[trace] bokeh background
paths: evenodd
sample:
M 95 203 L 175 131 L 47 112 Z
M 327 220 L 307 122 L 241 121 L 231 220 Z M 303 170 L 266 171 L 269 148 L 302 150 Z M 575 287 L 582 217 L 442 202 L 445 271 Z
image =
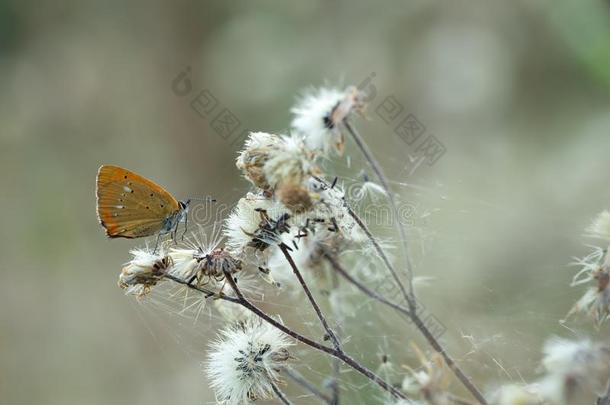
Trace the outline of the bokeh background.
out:
M 198 116 L 189 106 L 189 96 L 179 97 L 172 90 L 172 80 L 190 66 L 193 91 L 207 89 L 241 121 L 240 128 L 282 132 L 289 126 L 289 110 L 299 92 L 308 86 L 357 84 L 374 72 L 377 95 L 366 119 L 356 123 L 382 161 L 401 199 L 416 206 L 410 234 L 417 274 L 435 278 L 418 292 L 423 303 L 448 328 L 442 340 L 486 393 L 500 383 L 535 379 L 542 344 L 550 335 L 610 337 L 606 327 L 597 332 L 583 323 L 558 324 L 583 291 L 568 287 L 574 269 L 567 266 L 573 256 L 588 252 L 581 232 L 595 214 L 610 206 L 608 163 L 610 147 L 610 5 L 603 1 L 430 1 L 174 2 L 64 1 L 49 2 L 0 1 L 0 205 L 2 216 L 0 255 L 0 401 L 4 404 L 212 404 L 214 399 L 201 368 L 207 345 L 221 323 L 209 315 L 197 323 L 176 321 L 125 296 L 116 285 L 118 272 L 136 241 L 107 240 L 95 216 L 94 175 L 102 162 L 122 165 L 158 181 L 178 197 L 211 195 L 226 203 L 234 202 L 249 188 L 232 164 L 240 142 L 222 138 L 211 126 L 211 118 Z M 349 350 L 375 370 L 384 352 L 397 367 L 418 364 L 408 344 L 411 340 L 426 348 L 412 328 L 400 326 L 378 307 L 368 306 L 355 311 L 348 330 Z M 386 96 L 393 96 L 445 145 L 446 153 L 434 166 L 423 166 L 409 177 L 404 169 L 413 150 L 373 110 Z M 348 403 L 381 401 L 378 391 L 347 370 L 342 377 Z M 321 380 L 328 361 L 302 352 L 303 372 Z M 351 172 L 345 157 L 336 162 L 339 172 L 356 178 L 364 163 L 350 144 Z M 283 310 L 284 321 L 315 331 L 316 326 Z M 298 404 L 312 402 L 297 387 L 286 388 Z

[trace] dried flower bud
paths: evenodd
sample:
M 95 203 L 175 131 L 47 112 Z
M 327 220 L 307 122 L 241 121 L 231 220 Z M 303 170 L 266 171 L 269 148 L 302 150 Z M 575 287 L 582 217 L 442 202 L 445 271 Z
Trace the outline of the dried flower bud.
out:
M 276 153 L 279 148 L 282 141 L 279 136 L 262 132 L 251 132 L 245 143 L 244 149 L 240 153 L 236 161 L 237 168 L 243 172 L 245 178 L 252 182 L 255 186 L 264 190 L 268 190 L 272 188 L 267 179 L 263 169 L 268 160 Z
M 272 154 L 265 164 L 263 170 L 264 177 L 273 189 L 277 189 L 283 185 L 301 185 L 311 175 L 319 174 L 319 170 L 314 162 L 315 156 L 305 146 L 301 137 L 295 136 L 284 136 L 280 145 L 276 151 Z
M 123 289 L 127 289 L 126 293 L 136 295 L 141 297 L 149 293 L 152 288 L 161 280 L 166 273 L 167 269 L 172 265 L 172 261 L 170 257 L 163 254 L 154 254 L 147 250 L 139 249 L 135 249 L 130 252 L 133 257 L 131 261 L 123 268 L 120 275 L 118 285 Z
M 216 280 L 220 280 L 224 279 L 225 273 L 233 274 L 241 270 L 242 266 L 241 261 L 235 258 L 227 251 L 223 248 L 217 248 L 212 251 L 207 253 L 203 252 L 199 252 L 194 256 L 198 262 L 197 271 L 197 277 L 200 282 L 206 278 L 215 278 Z

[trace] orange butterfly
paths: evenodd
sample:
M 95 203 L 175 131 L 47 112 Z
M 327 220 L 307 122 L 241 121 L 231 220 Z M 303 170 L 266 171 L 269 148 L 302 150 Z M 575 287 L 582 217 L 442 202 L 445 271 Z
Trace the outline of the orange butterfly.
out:
M 189 201 L 179 201 L 159 185 L 135 173 L 120 167 L 108 165 L 102 165 L 98 171 L 96 184 L 97 206 L 97 214 L 101 225 L 105 228 L 107 236 L 111 238 L 138 238 L 158 234 L 157 243 L 161 235 L 172 232 L 174 237 L 180 222 L 185 222 L 185 233 Z

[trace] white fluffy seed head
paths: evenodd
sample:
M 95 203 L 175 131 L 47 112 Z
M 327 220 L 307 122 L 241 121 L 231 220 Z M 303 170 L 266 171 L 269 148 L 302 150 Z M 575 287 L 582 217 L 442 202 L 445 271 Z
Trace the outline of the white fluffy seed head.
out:
M 291 123 L 292 131 L 304 137 L 308 149 L 327 153 L 333 150 L 338 154 L 342 154 L 344 147 L 344 137 L 339 125 L 354 111 L 360 112 L 364 109 L 363 94 L 353 85 L 344 90 L 333 88 L 322 88 L 308 90 L 297 102 L 291 110 L 294 116 Z
M 309 232 L 307 236 L 299 238 L 296 236 L 302 233 L 299 229 L 295 227 L 288 233 L 283 235 L 282 240 L 286 245 L 293 247 L 295 242 L 298 248 L 294 248 L 290 254 L 296 265 L 300 269 L 305 280 L 308 284 L 313 283 L 318 283 L 321 279 L 324 269 L 324 263 L 318 243 L 324 239 L 325 231 L 321 230 L 314 233 Z M 271 250 L 267 264 L 270 274 L 277 283 L 283 287 L 292 287 L 284 290 L 295 294 L 303 291 L 298 287 L 298 281 L 294 275 L 292 270 L 283 253 L 278 247 Z
M 276 234 L 269 232 L 261 232 L 261 225 L 265 225 L 264 212 L 272 220 L 277 220 L 286 214 L 286 210 L 281 204 L 277 203 L 261 194 L 248 193 L 245 197 L 240 199 L 232 212 L 225 221 L 224 230 L 223 232 L 227 239 L 226 246 L 227 250 L 235 257 L 242 259 L 249 248 L 255 248 L 253 245 L 255 241 L 265 242 L 270 245 L 276 242 Z
M 586 230 L 586 235 L 588 236 L 610 241 L 610 211 L 605 210 L 598 215 Z
M 594 395 L 602 395 L 605 391 L 610 374 L 610 345 L 595 343 L 588 340 L 573 341 L 557 338 L 553 338 L 546 343 L 543 350 L 544 356 L 542 363 L 547 373 L 546 377 L 537 385 L 539 394 L 552 403 L 563 404 L 580 403 L 574 401 L 582 392 Z
M 353 242 L 360 243 L 366 241 L 367 237 L 350 214 L 344 198 L 345 194 L 341 186 L 337 185 L 332 188 L 325 188 L 319 192 L 319 201 L 315 206 L 314 213 L 317 218 L 325 219 L 326 221 L 337 225 L 338 230 L 346 240 Z
M 277 150 L 270 157 L 265 164 L 263 170 L 264 175 L 273 189 L 285 184 L 296 185 L 301 185 L 309 175 L 319 173 L 314 161 L 315 157 L 306 147 L 301 137 L 296 135 L 281 137 L 281 143 Z
M 162 252 L 154 253 L 147 249 L 135 249 L 130 251 L 132 258 L 123 268 L 120 275 L 118 284 L 121 288 L 126 290 L 126 293 L 142 297 L 149 293 L 154 286 L 161 280 L 172 263 L 171 258 Z
M 287 363 L 290 358 L 289 349 L 293 343 L 287 336 L 274 327 L 258 318 L 252 318 L 222 331 L 217 341 L 212 344 L 207 364 L 205 368 L 211 385 L 215 392 L 217 401 L 226 404 L 245 404 L 256 399 L 265 399 L 273 396 L 272 384 L 279 382 L 279 372 Z
M 574 305 L 568 314 L 568 317 L 576 313 L 581 313 L 591 318 L 597 327 L 599 327 L 607 320 L 610 315 L 610 290 L 607 285 L 609 273 L 602 273 L 605 279 L 604 283 L 606 287 L 602 289 L 598 287 L 591 287 L 587 289 L 585 293 Z
M 606 250 L 597 247 L 596 246 L 590 254 L 582 258 L 578 258 L 573 264 L 581 267 L 580 271 L 573 277 L 572 286 L 577 286 L 583 284 L 594 284 L 586 290 L 584 295 L 576 302 L 566 317 L 566 319 L 572 315 L 577 313 L 581 313 L 586 315 L 593 319 L 595 325 L 599 327 L 610 315 L 610 267 Z
M 190 279 L 195 274 L 197 265 L 197 261 L 194 256 L 198 253 L 196 249 L 177 248 L 170 248 L 169 255 L 172 258 L 173 264 L 169 271 L 169 273 L 181 279 L 186 280 Z

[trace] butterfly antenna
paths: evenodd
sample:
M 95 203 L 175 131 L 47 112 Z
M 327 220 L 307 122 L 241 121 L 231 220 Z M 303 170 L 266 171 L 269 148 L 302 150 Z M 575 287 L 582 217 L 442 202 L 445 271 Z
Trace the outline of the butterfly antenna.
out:
M 193 197 L 188 200 L 190 201 L 200 201 L 206 203 L 213 203 L 218 201 L 214 198 L 208 196 L 208 197 L 203 198 L 199 198 Z

